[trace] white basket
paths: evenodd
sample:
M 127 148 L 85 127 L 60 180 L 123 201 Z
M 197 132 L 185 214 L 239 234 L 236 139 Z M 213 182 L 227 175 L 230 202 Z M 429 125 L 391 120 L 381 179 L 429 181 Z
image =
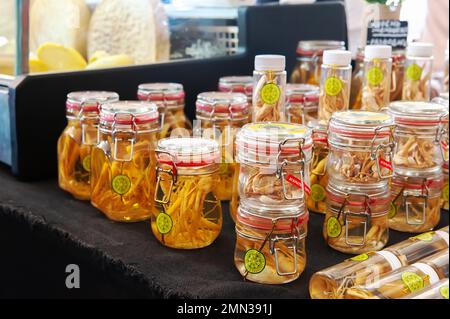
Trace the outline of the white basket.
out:
M 227 55 L 232 55 L 237 53 L 239 42 L 238 38 L 239 28 L 236 26 L 206 26 L 201 29 L 206 33 L 213 34 L 220 46 L 224 45 L 223 46 L 226 50 Z

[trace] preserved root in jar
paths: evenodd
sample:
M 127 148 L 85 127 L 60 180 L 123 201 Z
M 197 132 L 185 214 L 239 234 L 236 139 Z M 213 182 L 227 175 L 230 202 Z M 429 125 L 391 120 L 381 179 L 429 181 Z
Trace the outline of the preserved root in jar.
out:
M 117 94 L 113 92 L 85 91 L 87 92 L 73 92 L 68 94 L 66 108 L 68 124 L 59 139 L 57 147 L 58 153 L 58 172 L 59 186 L 66 191 L 70 193 L 76 198 L 82 200 L 89 200 L 91 196 L 90 174 L 91 168 L 91 153 L 93 146 L 97 143 L 98 135 L 98 113 L 100 103 L 117 101 L 119 98 Z
M 448 164 L 444 165 L 443 173 L 444 175 L 444 184 L 442 189 L 441 204 L 441 208 L 448 211 L 449 209 L 449 173 Z
M 164 197 L 170 196 L 169 203 L 164 205 L 164 209 L 160 211 L 152 216 L 152 229 L 155 236 L 160 242 L 169 247 L 183 249 L 191 249 L 204 247 L 210 245 L 219 235 L 222 227 L 221 206 L 220 202 L 214 193 L 214 189 L 218 181 L 216 176 L 210 175 L 201 175 L 197 176 L 180 176 L 170 195 L 171 181 L 169 179 L 160 181 L 160 188 L 163 193 Z M 162 213 L 164 217 L 158 217 Z M 163 220 L 165 219 L 171 220 L 168 222 Z
M 433 139 L 427 138 L 423 138 L 414 135 L 412 136 L 402 136 L 397 139 L 397 151 L 394 156 L 394 164 L 399 167 L 404 167 L 408 168 L 421 169 L 430 168 L 439 165 L 436 156 L 436 148 L 440 147 L 435 143 Z
M 311 85 L 303 84 L 288 84 L 286 90 L 286 110 L 287 118 L 289 123 L 301 124 L 305 125 L 309 122 L 317 119 L 318 115 L 319 87 Z
M 391 86 L 390 101 L 398 101 L 402 100 L 403 89 L 403 85 L 405 76 L 405 63 L 406 57 L 404 52 L 394 52 L 393 55 L 392 73 L 391 80 Z
M 184 110 L 180 109 L 181 110 L 167 110 L 165 113 L 164 124 L 159 135 L 160 139 L 172 136 L 173 137 L 178 137 L 182 136 L 189 137 L 192 129 L 191 125 L 185 114 Z
M 398 299 L 403 298 L 413 293 L 421 290 L 431 285 L 448 276 L 448 250 L 436 254 L 410 266 L 400 268 L 394 271 L 381 276 L 380 278 L 372 283 L 347 289 L 345 293 L 345 299 Z
M 352 76 L 351 84 L 350 103 L 350 110 L 357 110 L 361 109 L 362 101 L 362 91 L 364 79 L 364 51 L 362 48 L 358 48 L 358 53 L 356 59 L 355 67 Z
M 304 270 L 306 265 L 306 249 L 305 249 L 307 214 L 303 213 L 276 218 L 275 215 L 263 216 L 246 212 L 241 206 L 237 216 L 236 228 L 237 238 L 234 258 L 236 267 L 245 280 L 267 284 L 281 284 L 291 282 L 299 277 Z
M 285 65 L 285 56 L 269 55 L 262 55 L 255 58 L 254 86 L 253 99 L 253 122 L 279 122 L 285 120 L 285 113 L 284 106 L 285 100 L 286 72 L 284 71 Z
M 431 230 L 439 223 L 441 215 L 441 194 L 443 182 L 443 177 L 441 174 L 441 170 L 439 167 L 432 171 L 423 172 L 424 178 L 395 175 L 392 182 L 392 203 L 390 211 L 390 228 L 400 231 L 407 232 L 414 232 L 416 233 Z
M 335 86 L 342 86 L 342 89 L 335 95 L 330 95 L 325 92 L 325 89 L 321 89 L 320 98 L 319 119 L 322 120 L 329 121 L 334 113 L 340 111 L 344 111 L 349 109 L 349 82 L 344 82 L 346 81 L 338 80 L 342 83 Z M 333 72 L 328 72 L 329 77 L 333 77 Z
M 446 279 L 442 279 L 438 282 L 430 286 L 405 297 L 403 298 L 406 299 L 426 299 L 430 300 L 441 299 L 449 299 L 449 280 L 448 278 Z
M 239 189 L 238 191 L 239 185 L 239 177 L 240 167 L 239 163 L 235 163 L 235 173 L 233 177 L 232 194 L 229 207 L 230 211 L 230 214 L 232 218 L 233 222 L 236 222 L 236 218 L 238 209 L 240 202 Z

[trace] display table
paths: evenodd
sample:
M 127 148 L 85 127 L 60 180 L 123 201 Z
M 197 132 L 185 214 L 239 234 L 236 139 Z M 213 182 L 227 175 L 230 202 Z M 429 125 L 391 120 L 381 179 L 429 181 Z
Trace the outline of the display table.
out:
M 220 236 L 212 246 L 201 250 L 189 251 L 173 250 L 162 246 L 153 236 L 148 222 L 132 224 L 121 224 L 110 221 L 88 203 L 78 201 L 59 189 L 55 180 L 31 183 L 22 183 L 13 178 L 5 167 L 0 167 L 0 181 L 2 188 L 0 195 L 0 297 L 108 297 L 225 298 L 309 298 L 308 287 L 309 279 L 314 272 L 342 261 L 349 257 L 327 247 L 322 237 L 322 216 L 311 214 L 307 242 L 308 258 L 307 267 L 300 279 L 292 283 L 278 286 L 262 285 L 244 281 L 235 268 L 233 259 L 235 234 L 226 206 L 224 206 L 224 227 Z M 80 268 L 81 289 L 68 290 L 65 285 L 65 267 L 69 264 L 77 264 Z M 392 231 L 389 244 L 393 244 L 412 236 Z M 440 228 L 448 224 L 448 212 L 443 212 Z

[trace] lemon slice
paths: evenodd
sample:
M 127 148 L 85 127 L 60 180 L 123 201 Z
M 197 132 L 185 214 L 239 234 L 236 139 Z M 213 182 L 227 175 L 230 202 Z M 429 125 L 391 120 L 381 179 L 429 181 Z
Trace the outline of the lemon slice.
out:
M 96 51 L 89 59 L 88 63 L 91 64 L 102 58 L 109 56 L 107 52 L 103 51 Z
M 46 65 L 50 71 L 62 71 L 81 70 L 86 68 L 87 64 L 82 55 L 73 48 L 65 47 L 61 45 L 54 43 L 45 43 L 41 45 L 37 51 L 37 55 L 40 61 Z
M 107 56 L 99 58 L 87 66 L 87 69 L 92 69 L 111 68 L 125 66 L 133 65 L 134 63 L 133 59 L 130 56 L 122 54 L 120 55 Z
M 41 61 L 35 54 L 31 54 L 29 58 L 29 72 L 32 73 L 48 72 L 49 70 L 48 66 Z

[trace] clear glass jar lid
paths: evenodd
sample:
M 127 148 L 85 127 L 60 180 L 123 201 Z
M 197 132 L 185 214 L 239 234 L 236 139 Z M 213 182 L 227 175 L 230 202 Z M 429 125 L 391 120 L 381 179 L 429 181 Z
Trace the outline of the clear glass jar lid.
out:
M 287 102 L 293 104 L 300 103 L 304 103 L 308 105 L 314 105 L 314 103 L 318 103 L 320 90 L 318 86 L 307 84 L 287 84 L 286 91 L 286 98 Z
M 131 125 L 133 126 L 143 124 L 151 123 L 159 121 L 159 114 L 157 107 L 154 103 L 137 101 L 118 101 L 120 102 L 109 103 L 101 105 L 100 118 L 101 123 L 123 125 Z
M 294 211 L 292 212 L 287 211 L 279 212 L 269 212 L 265 210 L 250 209 L 245 207 L 245 205 L 240 205 L 238 208 L 237 221 L 242 225 L 270 232 L 273 228 L 274 231 L 283 231 L 291 233 L 295 227 L 308 224 L 309 214 L 303 205 Z
M 363 139 L 373 139 L 375 136 L 382 137 L 390 136 L 394 123 L 392 118 L 390 115 L 383 113 L 360 111 L 346 111 L 342 112 L 335 112 L 329 124 L 329 132 L 337 135 Z
M 226 118 L 230 119 L 237 118 L 248 117 L 249 108 L 247 96 L 241 93 L 227 92 L 205 92 L 198 95 L 196 105 L 197 114 L 201 117 L 213 120 Z
M 157 151 L 159 163 L 168 164 L 175 164 L 176 167 L 201 167 L 219 163 L 220 157 L 219 146 L 217 142 L 211 139 L 199 138 L 184 137 L 182 138 L 169 138 L 163 139 L 158 142 L 158 147 Z
M 148 83 L 139 85 L 138 92 L 138 96 L 139 100 L 145 101 L 158 102 L 166 102 L 184 100 L 185 96 L 184 88 L 182 84 L 174 83 Z
M 393 102 L 389 105 L 388 112 L 394 119 L 396 124 L 400 124 L 416 126 L 421 126 L 436 125 L 443 122 L 448 121 L 448 107 L 436 103 L 405 101 L 399 101 L 397 102 Z
M 72 113 L 87 112 L 99 112 L 99 107 L 101 104 L 115 102 L 119 100 L 119 96 L 116 92 L 100 91 L 81 91 L 77 92 L 72 92 L 67 95 L 67 99 L 66 106 L 67 111 Z
M 219 91 L 224 92 L 228 92 L 243 93 L 247 95 L 251 95 L 253 91 L 253 76 L 228 76 L 220 78 L 219 83 Z
M 300 56 L 311 56 L 315 55 L 318 56 L 322 55 L 324 50 L 336 50 L 340 49 L 345 50 L 345 41 L 325 40 L 314 40 L 312 41 L 299 41 L 297 49 L 297 54 Z

